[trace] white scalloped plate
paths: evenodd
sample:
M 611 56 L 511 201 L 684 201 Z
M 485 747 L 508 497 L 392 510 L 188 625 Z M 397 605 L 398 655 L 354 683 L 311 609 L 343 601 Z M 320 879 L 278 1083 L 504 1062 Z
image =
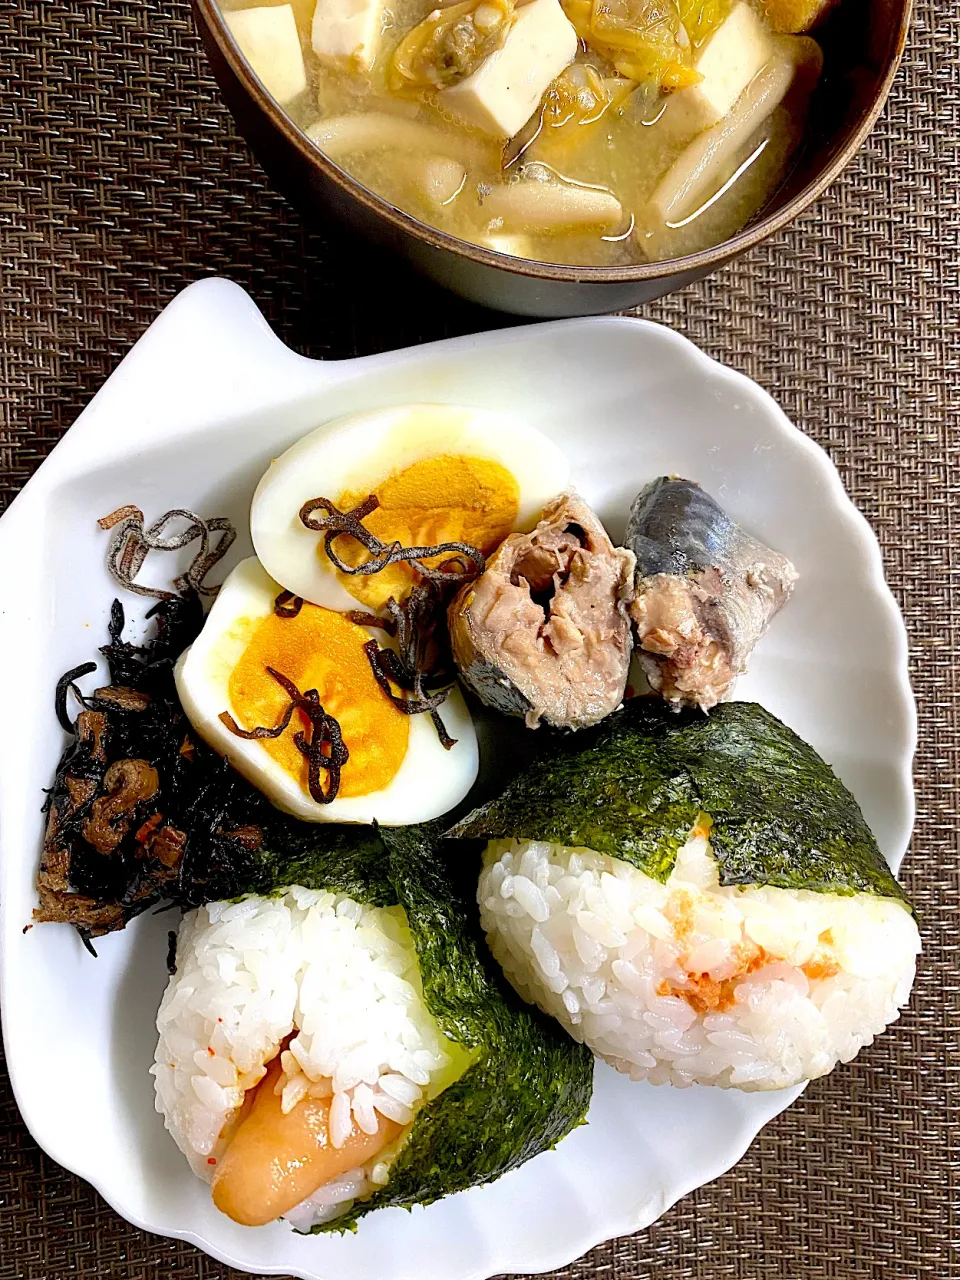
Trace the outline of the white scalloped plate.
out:
M 353 409 L 408 401 L 464 403 L 520 413 L 568 450 L 578 486 L 617 537 L 637 487 L 659 473 L 676 472 L 698 480 L 738 518 L 793 558 L 802 576 L 794 598 L 761 645 L 738 695 L 760 701 L 814 744 L 853 790 L 894 868 L 905 850 L 913 818 L 911 770 L 916 728 L 903 624 L 884 579 L 878 545 L 825 454 L 792 426 L 767 393 L 663 327 L 632 319 L 590 319 L 529 326 L 339 363 L 310 362 L 280 345 L 247 295 L 226 281 L 205 281 L 183 292 L 140 340 L 0 522 L 0 645 L 6 676 L 0 766 L 3 1029 L 18 1105 L 35 1139 L 52 1157 L 93 1184 L 119 1213 L 141 1228 L 190 1241 L 233 1267 L 312 1280 L 480 1280 L 501 1272 L 539 1272 L 565 1265 L 596 1243 L 649 1225 L 678 1198 L 730 1168 L 763 1125 L 798 1094 L 653 1089 L 599 1067 L 589 1125 L 495 1185 L 450 1197 L 426 1209 L 381 1211 L 348 1237 L 300 1238 L 282 1226 L 242 1229 L 216 1212 L 155 1115 L 150 1076 L 169 916 L 148 917 L 100 945 L 100 960 L 88 959 L 71 930 L 47 925 L 23 932 L 34 904 L 33 881 L 41 836 L 40 790 L 49 783 L 62 738 L 52 713 L 52 685 L 63 670 L 87 659 L 102 637 L 111 589 L 95 518 L 133 500 L 152 516 L 176 505 L 231 516 L 243 527 L 250 495 L 267 462 L 309 428 Z

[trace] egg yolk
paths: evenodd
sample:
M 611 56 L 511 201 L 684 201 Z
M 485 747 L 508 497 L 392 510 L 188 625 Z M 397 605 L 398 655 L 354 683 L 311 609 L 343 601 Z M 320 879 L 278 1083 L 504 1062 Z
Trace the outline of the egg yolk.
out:
M 292 681 L 302 693 L 315 688 L 325 710 L 337 720 L 350 757 L 342 768 L 339 795 L 343 797 L 366 795 L 384 789 L 396 775 L 407 751 L 410 721 L 390 703 L 377 684 L 362 646 L 371 639 L 367 632 L 339 613 L 305 603 L 296 617 L 282 618 L 275 615 L 245 623 L 252 631 L 242 655 L 229 676 L 228 694 L 233 713 L 241 728 L 272 727 L 280 722 L 291 699 L 266 670 L 269 666 Z M 308 791 L 308 762 L 296 745 L 293 735 L 310 727 L 306 716 L 296 709 L 286 730 L 276 739 L 259 739 L 259 745 Z
M 469 543 L 489 555 L 515 527 L 519 504 L 519 487 L 513 476 L 500 464 L 485 459 L 456 455 L 441 455 L 418 461 L 382 481 L 373 490 L 380 504 L 362 523 L 386 544 L 397 540 L 404 546 L 426 546 L 455 541 Z M 348 575 L 338 571 L 338 577 L 350 594 L 371 608 L 381 608 L 390 596 L 401 601 L 419 578 L 410 564 L 398 563 L 368 577 Z M 368 560 L 371 553 L 348 537 L 339 537 L 333 546 L 340 559 L 352 566 Z M 371 491 L 345 491 L 336 502 L 341 510 L 349 510 L 363 501 Z M 436 567 L 449 555 L 425 561 Z M 317 552 L 326 560 L 322 544 Z

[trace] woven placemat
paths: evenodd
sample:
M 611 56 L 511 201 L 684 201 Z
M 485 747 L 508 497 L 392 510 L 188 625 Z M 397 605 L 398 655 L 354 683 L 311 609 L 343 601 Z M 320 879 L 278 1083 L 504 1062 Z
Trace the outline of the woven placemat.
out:
M 925 952 L 911 1005 L 896 1028 L 848 1067 L 841 1067 L 768 1127 L 734 1171 L 682 1201 L 649 1231 L 602 1246 L 558 1274 L 573 1280 L 796 1280 L 960 1277 L 960 966 L 960 854 L 957 837 L 960 760 L 960 514 L 960 154 L 960 20 L 953 0 L 923 0 L 891 102 L 868 145 L 841 181 L 793 228 L 713 278 L 646 309 L 770 389 L 792 418 L 831 452 L 850 491 L 879 534 L 888 574 L 908 619 L 921 721 L 918 826 L 905 877 L 922 913 Z M 434 289 L 367 249 L 347 269 L 344 236 L 336 227 L 305 227 L 266 183 L 236 134 L 207 73 L 185 1 L 4 0 L 0 9 L 0 212 L 3 294 L 0 315 L 0 501 L 12 496 L 161 307 L 186 283 L 209 272 L 228 275 L 250 290 L 282 338 L 309 355 L 341 358 L 505 323 Z M 0 1279 L 222 1280 L 239 1276 L 185 1245 L 145 1236 L 123 1222 L 91 1190 L 40 1153 L 23 1127 L 4 1075 L 0 1083 Z

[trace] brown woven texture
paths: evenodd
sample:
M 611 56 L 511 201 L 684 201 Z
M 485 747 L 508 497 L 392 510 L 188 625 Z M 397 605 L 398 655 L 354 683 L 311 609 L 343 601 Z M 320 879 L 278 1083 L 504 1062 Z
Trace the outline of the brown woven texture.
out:
M 810 1087 L 802 1100 L 767 1128 L 735 1170 L 683 1200 L 650 1230 L 607 1244 L 557 1274 L 575 1280 L 798 1280 L 960 1277 L 960 965 L 960 854 L 956 837 L 960 760 L 960 550 L 960 463 L 960 27 L 955 0 L 923 1 L 891 101 L 867 146 L 841 181 L 793 228 L 704 283 L 646 309 L 770 389 L 794 421 L 830 451 L 852 495 L 879 533 L 888 575 L 907 615 L 920 714 L 919 816 L 905 879 L 921 911 L 925 951 L 910 1008 L 895 1028 L 852 1064 Z M 351 243 L 336 227 L 305 226 L 266 183 L 235 132 L 206 70 L 185 0 L 2 0 L 0 7 L 0 218 L 3 274 L 0 364 L 0 499 L 10 499 L 160 308 L 186 283 L 209 272 L 228 275 L 250 290 L 284 340 L 310 355 L 342 358 L 505 323 L 442 293 L 368 251 L 346 266 Z M 145 1236 L 119 1219 L 92 1190 L 41 1154 L 25 1130 L 4 1077 L 0 1081 L 0 1279 L 223 1280 L 237 1275 L 183 1244 Z

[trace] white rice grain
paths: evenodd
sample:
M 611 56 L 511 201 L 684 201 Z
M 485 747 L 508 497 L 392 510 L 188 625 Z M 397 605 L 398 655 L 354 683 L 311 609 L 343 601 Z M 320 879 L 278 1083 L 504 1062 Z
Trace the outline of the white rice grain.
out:
M 380 1089 L 388 1096 L 409 1107 L 415 1105 L 420 1101 L 422 1094 L 421 1088 L 402 1075 L 391 1073 L 384 1073 L 379 1080 Z
M 414 1113 L 412 1109 L 385 1094 L 380 1091 L 373 1093 L 372 1103 L 376 1110 L 386 1117 L 393 1120 L 402 1125 L 408 1124 L 413 1117 Z
M 449 1046 L 424 1004 L 418 963 L 404 914 L 399 908 L 369 908 L 341 895 L 295 887 L 274 898 L 251 897 L 236 903 L 213 903 L 185 916 L 177 943 L 178 972 L 169 982 L 157 1019 L 159 1037 L 154 1068 L 157 1109 L 196 1173 L 209 1181 L 226 1146 L 221 1134 L 244 1100 L 245 1091 L 257 1086 L 280 1049 L 281 1074 L 275 1087 L 286 1115 L 305 1097 L 330 1098 L 330 1135 L 333 1146 L 341 1147 L 355 1126 L 370 1135 L 378 1130 L 377 1112 L 402 1125 L 411 1123 L 427 1089 L 450 1064 Z M 376 1186 L 363 1168 L 336 1180 L 287 1216 L 302 1230 L 331 1217 Z M 379 1178 L 390 1162 L 378 1157 Z
M 490 841 L 478 890 L 482 922 L 493 952 L 520 994 L 552 1015 L 611 1064 L 635 1078 L 679 1085 L 702 1083 L 753 1090 L 781 1088 L 827 1072 L 839 1061 L 848 1061 L 896 1018 L 911 988 L 920 942 L 914 919 L 900 902 L 867 894 L 839 895 L 756 886 L 721 886 L 709 842 L 698 833 L 680 849 L 671 877 L 663 885 L 621 860 L 590 851 L 531 841 Z

